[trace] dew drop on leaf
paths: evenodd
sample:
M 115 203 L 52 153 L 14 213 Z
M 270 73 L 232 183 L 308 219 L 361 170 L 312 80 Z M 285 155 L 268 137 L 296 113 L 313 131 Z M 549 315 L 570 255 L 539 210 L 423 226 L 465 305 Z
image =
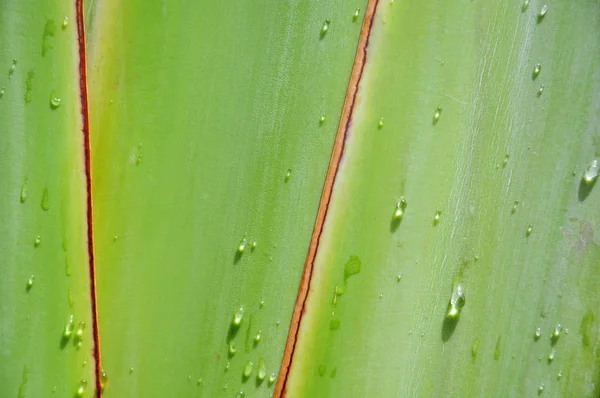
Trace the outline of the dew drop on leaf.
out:
M 598 160 L 599 159 L 593 159 L 590 163 L 583 175 L 582 181 L 587 185 L 590 185 L 596 181 L 598 177 L 600 169 L 600 164 Z
M 537 63 L 534 67 L 532 74 L 532 78 L 533 80 L 537 79 L 537 78 L 541 72 L 542 67 L 541 63 Z

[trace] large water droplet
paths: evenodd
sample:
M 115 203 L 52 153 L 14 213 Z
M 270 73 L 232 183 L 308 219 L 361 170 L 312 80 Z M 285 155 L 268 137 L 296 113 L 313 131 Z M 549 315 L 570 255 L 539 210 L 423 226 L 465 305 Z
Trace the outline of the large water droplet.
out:
M 434 215 L 433 221 L 433 225 L 435 226 L 439 223 L 442 212 L 439 210 L 437 210 Z
M 524 0 L 521 7 L 522 12 L 525 12 L 528 8 L 530 4 L 530 0 Z
M 378 123 L 378 129 L 382 129 L 384 125 L 384 119 L 385 118 L 381 117 Z
M 450 299 L 446 313 L 446 317 L 450 319 L 455 319 L 459 317 L 460 313 L 466 302 L 466 301 L 462 285 L 458 283 L 454 288 Z
M 322 40 L 322 38 L 324 38 L 327 33 L 329 29 L 330 23 L 330 19 L 326 19 L 323 24 L 320 35 Z
M 271 373 L 270 377 L 269 375 L 268 384 L 270 385 L 274 384 L 276 380 L 276 376 L 275 373 Z
M 67 28 L 69 21 L 69 20 L 68 16 L 65 16 L 62 23 L 62 28 L 63 30 Z
M 243 377 L 244 379 L 248 379 L 252 374 L 254 369 L 254 364 L 252 361 L 248 361 L 245 366 L 243 372 Z
M 542 21 L 546 15 L 548 11 L 548 5 L 544 4 L 541 8 L 539 12 L 537 17 L 538 23 Z
M 360 14 L 360 10 L 361 9 L 357 8 L 356 9 L 354 12 L 352 19 L 354 21 L 358 20 Z
M 241 325 L 242 321 L 243 321 L 244 311 L 243 307 L 241 307 L 234 315 L 232 321 L 232 327 L 237 328 Z
M 74 316 L 71 314 L 64 329 L 63 334 L 64 338 L 68 339 L 72 336 L 75 326 Z
M 559 338 L 560 338 L 562 330 L 562 326 L 561 324 L 557 324 L 554 329 L 551 338 L 551 344 L 554 345 L 555 345 Z
M 397 201 L 393 216 L 394 221 L 399 222 L 402 218 L 404 214 L 407 207 L 407 201 L 402 197 L 401 199 Z
M 9 68 L 8 74 L 9 78 L 10 79 L 14 73 L 16 69 L 17 64 L 17 60 L 15 59 L 12 60 L 12 64 Z
M 254 338 L 254 346 L 257 346 L 261 340 L 262 338 L 262 331 L 258 331 Z
M 41 243 L 41 236 L 39 235 L 37 236 L 36 237 L 34 241 L 34 247 L 38 247 Z
M 46 187 L 43 192 L 41 202 L 41 207 L 44 211 L 48 211 L 50 206 L 48 188 Z
M 554 360 L 555 356 L 555 351 L 556 350 L 552 349 L 548 356 L 548 362 L 550 363 Z
M 542 67 L 541 63 L 537 63 L 534 67 L 532 74 L 532 78 L 533 80 L 537 79 L 537 78 L 541 72 L 542 68 Z
M 533 226 L 531 224 L 529 225 L 528 226 L 526 230 L 526 236 L 529 237 L 531 235 Z
M 266 369 L 266 364 L 264 359 L 263 358 L 259 358 L 258 363 L 257 377 L 258 381 L 262 382 L 266 377 L 267 372 Z
M 76 396 L 78 397 L 82 397 L 84 394 L 86 390 L 87 385 L 87 381 L 84 379 L 82 379 L 76 392 Z
M 537 95 L 539 98 L 542 94 L 544 89 L 544 85 L 541 85 L 539 89 L 538 90 Z
M 541 395 L 543 393 L 544 389 L 544 384 L 540 384 L 537 391 L 538 391 L 538 395 Z
M 248 242 L 247 243 L 247 238 L 246 240 L 245 238 L 241 240 L 237 248 L 237 253 L 241 254 L 240 255 L 244 253 L 246 247 Z
M 56 109 L 60 106 L 61 102 L 61 99 L 56 95 L 54 91 L 53 90 L 50 96 L 50 105 L 51 109 Z
M 75 333 L 75 335 L 78 340 L 82 340 L 83 338 L 83 334 L 85 327 L 85 322 L 83 321 L 82 320 L 79 324 Z
M 103 370 L 101 370 L 100 379 L 100 385 L 103 390 L 107 384 L 108 380 L 108 377 L 105 371 Z
M 324 113 L 320 118 L 319 123 L 321 125 L 323 125 L 325 123 L 326 117 Z
M 443 110 L 444 109 L 440 106 L 439 108 L 438 106 L 434 112 L 433 118 L 433 122 L 434 126 L 438 122 L 440 117 Z
M 588 185 L 589 185 L 593 184 L 598 178 L 598 177 L 600 170 L 600 164 L 598 160 L 599 159 L 593 159 L 590 163 L 583 175 L 582 182 Z
M 27 198 L 27 179 L 26 177 L 21 187 L 20 196 L 20 203 L 25 203 L 25 202 Z
M 35 279 L 35 277 L 36 276 L 32 275 L 27 279 L 26 289 L 29 290 L 33 287 Z
M 534 340 L 536 341 L 540 339 L 541 335 L 541 328 L 538 327 L 535 332 L 534 335 Z

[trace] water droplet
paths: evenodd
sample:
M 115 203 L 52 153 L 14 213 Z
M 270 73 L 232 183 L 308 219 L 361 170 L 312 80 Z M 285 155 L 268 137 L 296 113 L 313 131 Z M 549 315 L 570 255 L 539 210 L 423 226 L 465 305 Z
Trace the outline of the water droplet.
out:
M 8 73 L 9 79 L 11 78 L 16 69 L 17 64 L 17 60 L 15 59 L 13 59 L 12 64 L 9 69 Z
M 41 243 L 41 236 L 39 235 L 35 238 L 34 243 L 34 247 L 38 247 Z
M 528 9 L 530 2 L 530 0 L 524 0 L 521 7 L 522 12 L 524 12 Z
M 541 335 L 541 328 L 538 327 L 535 332 L 534 335 L 534 340 L 536 341 L 540 339 Z
M 108 381 L 108 377 L 105 371 L 103 370 L 101 370 L 100 379 L 100 383 L 101 389 L 104 389 Z
M 562 370 L 560 370 L 557 375 L 557 379 L 560 379 L 562 376 Z
M 262 331 L 258 331 L 254 338 L 254 344 L 255 346 L 258 345 L 262 338 Z
M 537 391 L 538 391 L 538 395 L 541 395 L 543 393 L 544 389 L 544 384 L 540 384 Z
M 378 123 L 378 129 L 382 129 L 384 125 L 384 119 L 385 118 L 381 117 Z
M 402 275 L 403 274 L 399 273 L 396 278 L 397 283 L 399 283 L 402 279 Z
M 526 231 L 526 235 L 527 237 L 531 235 L 532 231 L 532 227 L 533 228 L 531 224 L 529 225 L 528 226 Z
M 400 221 L 402 218 L 404 214 L 405 210 L 407 206 L 407 201 L 402 197 L 401 199 L 397 201 L 396 206 L 393 217 L 395 221 Z
M 554 329 L 551 338 L 551 343 L 552 345 L 556 344 L 556 343 L 560 337 L 562 330 L 562 326 L 561 324 L 557 324 Z
M 319 123 L 320 125 L 324 124 L 324 123 L 326 119 L 326 117 L 324 113 L 320 118 Z
M 514 214 L 517 210 L 519 203 L 519 201 L 514 201 L 513 206 L 511 212 L 511 214 Z
M 318 367 L 318 372 L 320 376 L 324 376 L 326 372 L 326 366 L 322 364 L 321 363 Z
M 265 304 L 265 301 L 266 300 L 262 299 L 259 304 L 259 308 L 263 309 L 261 308 L 263 308 Z
M 274 384 L 276 380 L 276 376 L 275 373 L 271 373 L 270 377 L 269 375 L 268 384 L 270 385 Z
M 439 210 L 437 210 L 434 215 L 433 221 L 433 225 L 435 226 L 439 223 L 442 212 Z
M 244 310 L 242 306 L 234 315 L 232 321 L 232 327 L 237 328 L 240 326 L 243 320 Z
M 2 98 L 5 92 L 5 87 L 1 87 L 0 90 L 0 98 Z
M 241 240 L 237 248 L 237 251 L 240 255 L 243 254 L 247 245 L 247 238 L 246 240 L 245 238 Z
M 77 390 L 76 395 L 77 397 L 81 397 L 84 395 L 87 385 L 87 381 L 84 379 L 82 379 Z
M 234 342 L 232 341 L 230 341 L 228 345 L 228 353 L 229 357 L 233 357 L 236 354 L 237 350 L 235 347 Z
M 134 366 L 131 366 L 129 370 L 129 372 L 131 375 L 134 371 Z
M 555 356 L 555 351 L 554 349 L 552 350 L 551 351 L 548 356 L 548 362 L 550 363 L 554 360 Z
M 438 122 L 440 117 L 443 110 L 443 108 L 441 107 L 437 107 L 434 113 L 433 118 L 433 122 L 434 126 Z
M 480 343 L 480 342 L 479 338 L 476 338 L 473 343 L 472 345 L 471 354 L 473 360 L 475 360 L 477 356 L 478 350 Z
M 83 334 L 85 327 L 85 322 L 83 321 L 82 320 L 79 324 L 75 333 L 75 335 L 78 340 L 82 340 L 83 338 Z
M 338 330 L 340 327 L 340 320 L 336 318 L 334 318 L 330 320 L 330 327 L 329 325 L 330 330 Z
M 240 390 L 237 395 L 238 398 L 242 398 L 245 397 L 245 392 L 242 390 Z
M 27 198 L 27 179 L 26 177 L 22 185 L 20 193 L 20 203 L 25 203 L 25 202 Z
M 503 168 L 507 166 L 510 156 L 509 154 L 506 154 L 504 159 L 503 160 L 502 166 Z
M 224 370 L 226 372 L 228 372 L 230 368 L 230 364 L 231 366 L 230 362 L 227 362 L 227 363 Z
M 142 157 L 142 155 L 140 154 L 138 154 L 135 159 L 135 165 L 137 166 L 141 163 Z
M 259 358 L 258 363 L 257 378 L 259 381 L 263 381 L 266 377 L 267 372 L 266 369 L 266 364 L 264 359 L 263 358 Z
M 24 95 L 24 99 L 25 103 L 27 103 L 31 102 L 31 96 L 34 74 L 33 70 L 29 70 L 31 71 L 28 71 L 27 78 L 25 83 L 26 89 L 26 91 Z
M 70 308 L 72 308 L 74 303 L 74 301 L 72 297 L 72 292 L 70 289 L 68 292 L 68 301 Z
M 254 251 L 256 249 L 257 245 L 257 241 L 253 241 L 251 245 L 251 251 Z
M 32 275 L 28 278 L 26 286 L 27 290 L 29 290 L 33 287 L 35 279 L 35 277 L 36 276 Z
M 197 382 L 198 387 L 199 386 L 203 384 L 203 379 L 201 378 L 199 378 Z
M 544 85 L 541 85 L 539 89 L 538 90 L 537 95 L 539 98 L 542 94 L 544 89 Z
M 244 379 L 248 379 L 252 374 L 254 369 L 254 363 L 251 361 L 250 361 L 246 363 L 246 364 L 243 371 L 243 375 Z
M 48 211 L 50 206 L 48 188 L 46 187 L 43 192 L 41 202 L 41 207 L 44 211 Z
M 357 9 L 355 10 L 353 15 L 352 20 L 355 21 L 359 18 L 360 13 L 360 9 L 359 8 L 355 8 Z
M 68 26 L 69 20 L 68 16 L 65 16 L 62 23 L 62 29 L 64 30 Z
M 280 324 L 280 319 L 277 319 L 276 322 L 276 326 L 279 326 Z
M 495 347 L 494 356 L 494 360 L 498 360 L 500 358 L 501 352 L 501 336 L 498 336 L 497 341 Z
M 541 63 L 537 63 L 534 67 L 532 74 L 532 79 L 534 80 L 538 77 L 541 72 L 542 67 Z
M 586 184 L 589 185 L 593 184 L 598 178 L 599 173 L 600 169 L 600 164 L 598 160 L 599 159 L 593 159 L 590 163 L 583 175 L 582 181 Z
M 292 170 L 293 169 L 289 168 L 286 173 L 285 179 L 284 179 L 286 183 L 288 182 L 291 177 L 292 171 Z
M 60 108 L 61 101 L 62 100 L 58 97 L 56 95 L 54 91 L 53 90 L 50 96 L 50 105 L 51 109 L 57 109 L 59 106 Z
M 458 283 L 454 288 L 449 302 L 446 314 L 446 318 L 452 319 L 456 319 L 459 317 L 461 310 L 465 305 L 466 301 L 462 285 Z
M 330 24 L 330 20 L 328 19 L 326 19 L 323 24 L 321 31 L 321 40 L 325 36 L 329 29 Z
M 542 21 L 546 15 L 548 11 L 548 5 L 544 4 L 541 8 L 538 14 L 537 20 L 538 18 L 538 23 Z

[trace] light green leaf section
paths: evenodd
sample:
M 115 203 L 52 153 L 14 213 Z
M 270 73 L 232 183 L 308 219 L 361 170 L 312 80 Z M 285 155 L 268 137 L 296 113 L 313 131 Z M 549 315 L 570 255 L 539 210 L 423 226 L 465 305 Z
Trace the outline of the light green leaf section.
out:
M 247 396 L 270 396 L 278 371 L 336 131 L 356 49 L 365 1 L 293 2 L 270 1 L 197 1 L 163 2 L 103 0 L 92 3 L 93 30 L 88 32 L 94 210 L 99 316 L 103 366 L 108 377 L 105 397 L 149 397 L 234 396 L 242 391 Z M 360 17 L 352 19 L 357 7 Z M 330 20 L 324 35 L 322 27 Z
M 548 1 L 545 16 L 539 16 L 545 2 L 531 1 L 527 8 L 517 1 L 380 1 L 369 43 L 367 61 L 358 94 L 358 100 L 315 263 L 314 274 L 287 387 L 290 397 L 440 396 L 557 396 L 598 397 L 600 386 L 600 187 L 581 181 L 592 160 L 600 158 L 600 3 L 593 1 Z M 360 273 L 344 280 L 354 255 L 360 259 Z
M 94 389 L 89 269 L 87 251 L 86 191 L 78 64 L 79 65 L 74 1 L 0 1 L 0 188 L 2 192 L 0 205 L 0 397 L 71 397 L 77 393 L 82 379 L 88 382 L 80 396 L 92 397 Z M 66 339 L 63 331 L 73 314 L 72 334 Z M 81 322 L 85 323 L 80 340 L 76 335 Z

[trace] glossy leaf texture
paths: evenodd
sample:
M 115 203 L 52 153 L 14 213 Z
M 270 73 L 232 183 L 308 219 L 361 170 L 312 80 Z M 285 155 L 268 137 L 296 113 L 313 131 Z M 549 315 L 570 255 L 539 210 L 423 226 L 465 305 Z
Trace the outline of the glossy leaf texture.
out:
M 86 182 L 79 79 L 79 60 L 74 1 L 0 1 L 0 188 L 2 192 L 0 204 L 0 397 L 92 396 L 95 384 L 94 371 L 86 208 Z
M 317 255 L 309 294 L 286 387 L 289 396 L 309 397 L 374 396 L 598 396 L 600 385 L 600 289 L 600 188 L 594 186 L 600 149 L 598 114 L 600 103 L 600 7 L 598 2 L 554 1 L 546 3 L 531 1 L 444 2 L 380 1 L 367 51 L 367 61 Z
M 356 49 L 365 1 L 299 2 L 257 1 L 211 2 L 207 1 L 161 2 L 105 0 L 89 3 L 88 60 L 92 147 L 92 165 L 99 318 L 103 363 L 108 379 L 104 397 L 145 396 L 270 396 L 279 370 L 286 338 Z

